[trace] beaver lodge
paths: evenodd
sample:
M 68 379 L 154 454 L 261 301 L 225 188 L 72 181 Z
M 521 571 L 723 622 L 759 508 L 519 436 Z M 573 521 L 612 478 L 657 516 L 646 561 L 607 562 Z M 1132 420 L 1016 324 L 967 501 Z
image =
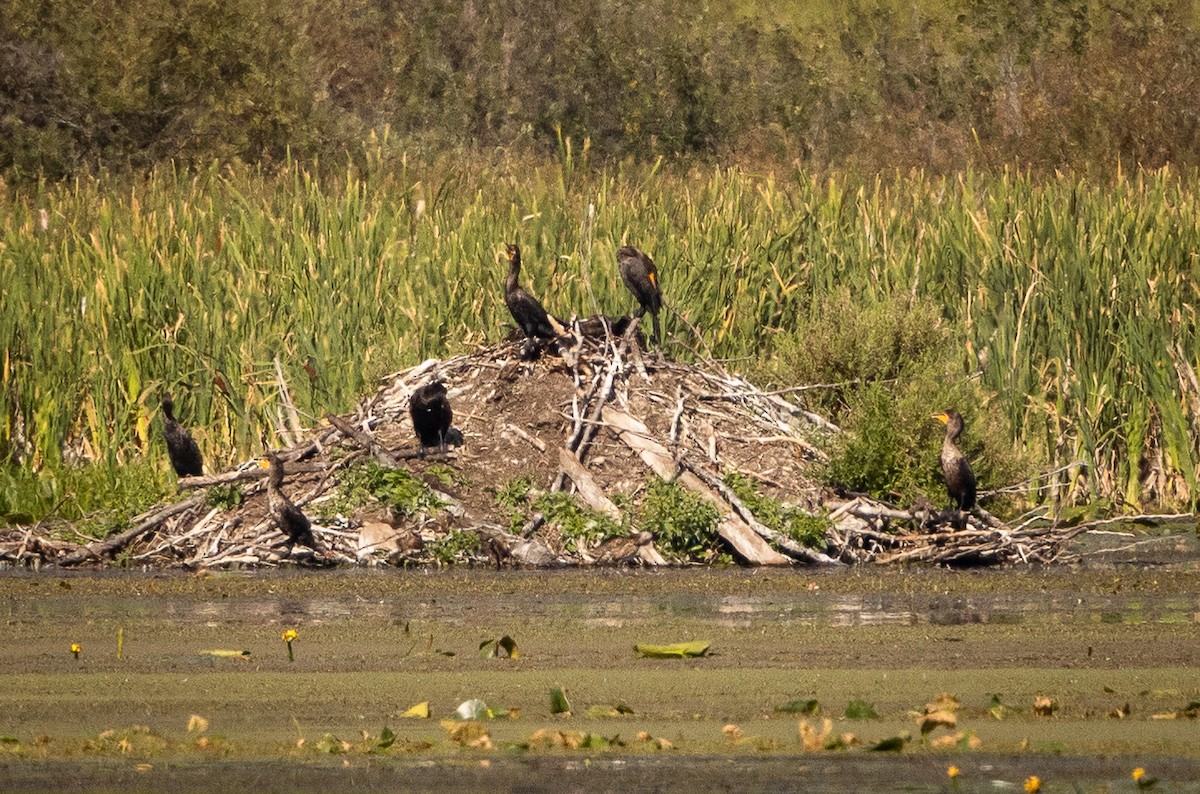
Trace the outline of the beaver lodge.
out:
M 683 364 L 644 350 L 635 325 L 620 336 L 605 322 L 592 320 L 531 351 L 528 343 L 506 342 L 445 360 L 431 360 L 390 376 L 348 416 L 330 416 L 312 431 L 280 433 L 291 442 L 277 452 L 284 465 L 285 481 L 275 489 L 311 518 L 312 544 L 304 545 L 280 531 L 268 505 L 267 471 L 255 461 L 218 475 L 181 478 L 185 499 L 149 510 L 122 533 L 83 546 L 56 538 L 44 528 L 15 528 L 0 533 L 0 559 L 11 564 L 72 566 L 110 562 L 195 569 L 295 565 L 409 565 L 459 563 L 534 566 L 629 564 L 651 566 L 730 559 L 748 565 L 829 565 L 920 561 L 951 565 L 1047 562 L 1061 558 L 1066 542 L 1085 529 L 1027 525 L 1011 529 L 978 508 L 960 531 L 933 509 L 905 510 L 863 497 L 837 497 L 816 483 L 817 469 L 838 428 L 787 399 L 787 394 L 765 392 L 714 364 Z M 436 379 L 445 383 L 463 445 L 420 455 L 408 402 L 416 389 Z M 285 386 L 281 387 L 281 403 L 292 405 Z M 300 428 L 294 410 L 289 425 Z

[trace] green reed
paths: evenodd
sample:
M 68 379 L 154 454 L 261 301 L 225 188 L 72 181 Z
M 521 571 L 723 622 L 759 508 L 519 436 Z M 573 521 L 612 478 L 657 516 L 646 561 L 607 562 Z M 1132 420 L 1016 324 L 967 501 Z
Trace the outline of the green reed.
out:
M 1196 311 L 1200 242 L 1195 180 L 1168 173 L 1139 173 L 1099 185 L 1068 177 L 1036 180 L 1006 172 L 947 179 L 916 174 L 862 181 L 721 169 L 589 164 L 587 151 L 564 141 L 557 162 L 424 162 L 383 157 L 383 141 L 360 169 L 328 176 L 296 162 L 274 174 L 236 166 L 185 174 L 162 168 L 138 182 L 81 181 L 19 194 L 0 192 L 0 458 L 23 471 L 52 470 L 82 458 L 116 469 L 158 451 L 157 400 L 163 389 L 175 393 L 178 414 L 192 427 L 211 469 L 256 453 L 260 431 L 287 431 L 275 361 L 305 424 L 348 407 L 392 369 L 501 338 L 510 322 L 502 298 L 502 243 L 516 239 L 524 248 L 524 284 L 559 316 L 625 313 L 634 303 L 616 278 L 615 249 L 626 241 L 646 248 L 660 265 L 668 304 L 703 335 L 699 341 L 674 317 L 666 317 L 674 356 L 706 351 L 730 360 L 767 354 L 778 335 L 797 332 L 819 297 L 845 285 L 866 305 L 902 293 L 934 299 L 963 334 L 963 376 L 977 371 L 1004 407 L 1019 439 L 1049 467 L 1080 461 L 1082 465 L 1047 482 L 1055 498 L 1196 503 L 1200 397 L 1189 377 L 1200 366 Z

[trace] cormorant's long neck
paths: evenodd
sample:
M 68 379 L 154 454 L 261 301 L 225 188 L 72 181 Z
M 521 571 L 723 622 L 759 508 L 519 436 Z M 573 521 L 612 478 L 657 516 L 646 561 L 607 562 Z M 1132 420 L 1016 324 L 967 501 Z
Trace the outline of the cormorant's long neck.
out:
M 518 287 L 518 279 L 521 265 L 519 254 L 515 254 L 510 261 L 510 267 L 508 275 L 506 279 L 505 286 L 506 293 L 510 294 Z
M 274 491 L 279 492 L 284 479 L 284 473 L 282 465 L 272 464 L 269 471 L 268 482 L 269 489 Z
M 161 406 L 165 419 L 171 422 L 175 422 L 175 418 L 173 414 L 173 403 L 170 401 L 162 401 Z
M 964 425 L 960 417 L 951 421 L 947 426 L 946 441 L 952 444 L 957 441 L 964 429 Z

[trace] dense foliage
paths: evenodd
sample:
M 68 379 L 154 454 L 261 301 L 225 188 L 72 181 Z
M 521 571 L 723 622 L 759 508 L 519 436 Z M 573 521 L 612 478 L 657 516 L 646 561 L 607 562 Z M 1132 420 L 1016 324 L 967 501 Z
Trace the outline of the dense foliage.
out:
M 335 161 L 354 152 L 369 133 L 388 126 L 406 146 L 500 148 L 529 153 L 553 151 L 562 135 L 589 140 L 602 156 L 692 155 L 866 169 L 918 166 L 941 171 L 1015 161 L 1047 169 L 1124 163 L 1190 165 L 1200 163 L 1200 41 L 1193 3 L 1182 1 L 1025 0 L 1009 3 L 951 0 L 762 3 L 730 0 L 688 4 L 594 0 L 566 4 L 504 0 L 338 0 L 281 5 L 263 0 L 169 0 L 32 3 L 0 0 L 0 172 L 21 179 L 75 175 L 94 167 L 147 167 L 168 158 L 191 165 L 214 159 L 280 163 L 289 155 Z

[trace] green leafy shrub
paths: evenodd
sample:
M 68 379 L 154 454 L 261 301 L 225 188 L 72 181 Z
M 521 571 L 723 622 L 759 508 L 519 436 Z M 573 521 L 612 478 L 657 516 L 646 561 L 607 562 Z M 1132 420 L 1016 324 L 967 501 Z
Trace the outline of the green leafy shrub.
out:
M 750 478 L 737 472 L 730 471 L 724 476 L 723 481 L 762 524 L 803 545 L 812 548 L 822 548 L 825 543 L 825 533 L 830 523 L 824 518 L 807 515 L 799 509 L 786 507 L 778 500 L 761 493 Z
M 425 544 L 424 550 L 438 565 L 450 565 L 464 561 L 473 556 L 479 554 L 481 547 L 479 537 L 475 532 L 460 530 L 452 530 L 445 535 L 437 538 Z
M 493 501 L 499 507 L 514 510 L 523 508 L 529 504 L 529 493 L 532 487 L 532 480 L 528 477 L 518 477 L 506 481 L 495 494 Z
M 622 526 L 611 518 L 584 506 L 571 493 L 542 493 L 533 504 L 535 510 L 543 513 L 547 521 L 558 526 L 562 535 L 564 547 L 571 552 L 589 548 L 609 538 L 624 534 Z
M 623 526 L 610 518 L 583 505 L 572 494 L 542 492 L 532 497 L 532 481 L 527 477 L 517 477 L 504 483 L 495 493 L 493 501 L 508 518 L 508 530 L 515 533 L 526 523 L 534 512 L 542 513 L 547 522 L 557 526 L 562 536 L 564 547 L 571 552 L 589 548 L 609 538 L 624 534 Z
M 241 504 L 243 500 L 243 495 L 240 489 L 235 484 L 213 485 L 207 492 L 205 501 L 207 506 L 227 510 Z
M 702 497 L 673 482 L 657 479 L 650 483 L 640 509 L 640 526 L 653 534 L 659 549 L 685 557 L 704 557 L 713 555 L 719 540 L 718 529 L 720 516 L 716 508 Z
M 425 511 L 436 511 L 444 505 L 426 483 L 405 470 L 384 468 L 372 461 L 365 465 L 348 467 L 339 478 L 339 497 L 328 503 L 327 511 L 346 513 L 372 500 L 377 501 L 401 514 L 408 514 Z
M 966 418 L 967 430 L 958 444 L 972 462 L 982 490 L 1009 484 L 1028 475 L 1028 463 L 1012 443 L 1005 415 L 990 404 L 982 388 L 969 376 L 967 348 L 959 332 L 943 320 L 935 304 L 901 295 L 869 305 L 858 305 L 846 289 L 815 305 L 811 319 L 801 322 L 796 331 L 775 341 L 776 354 L 764 370 L 773 381 L 782 385 L 837 384 L 805 394 L 811 408 L 831 417 L 845 431 L 834 442 L 826 472 L 827 482 L 905 505 L 923 497 L 938 505 L 946 501 L 938 459 L 945 427 L 931 418 L 935 412 L 953 406 Z

